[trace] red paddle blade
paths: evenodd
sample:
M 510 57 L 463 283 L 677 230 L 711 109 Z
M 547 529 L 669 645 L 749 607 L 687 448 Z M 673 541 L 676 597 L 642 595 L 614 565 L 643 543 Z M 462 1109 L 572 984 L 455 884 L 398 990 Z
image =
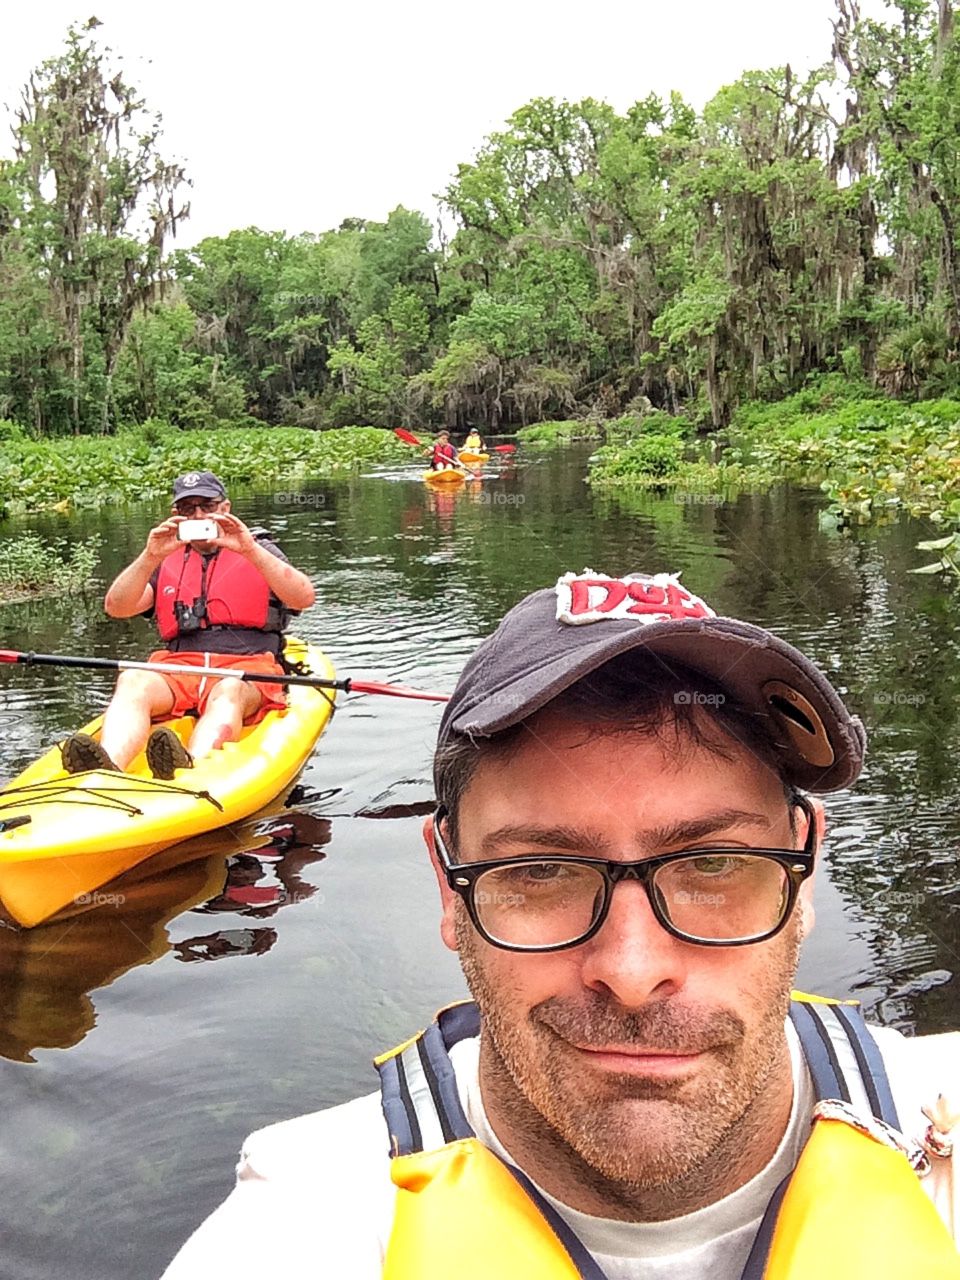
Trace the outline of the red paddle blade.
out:
M 396 428 L 393 433 L 405 443 L 418 446 L 422 443 L 413 433 L 401 428 Z
M 516 445 L 506 444 L 508 445 L 493 446 L 493 451 L 504 453 L 512 453 L 516 452 Z
M 13 663 L 17 663 L 24 655 L 16 651 L 4 650 L 0 650 L 0 662 Z
M 378 694 L 439 702 L 445 702 L 449 700 L 450 694 L 424 691 L 397 684 L 383 683 L 356 680 L 350 679 L 350 692 L 373 694 Z

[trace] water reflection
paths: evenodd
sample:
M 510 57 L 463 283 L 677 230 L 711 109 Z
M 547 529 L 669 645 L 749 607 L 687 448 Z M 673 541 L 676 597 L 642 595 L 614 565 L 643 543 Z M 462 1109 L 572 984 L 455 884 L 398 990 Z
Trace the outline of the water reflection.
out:
M 97 904 L 87 911 L 67 913 L 36 929 L 20 931 L 11 926 L 0 930 L 0 1057 L 31 1063 L 38 1048 L 72 1048 L 97 1024 L 92 992 L 108 987 L 135 966 L 150 964 L 171 950 L 177 959 L 187 962 L 266 953 L 278 939 L 274 928 L 219 930 L 172 942 L 165 925 L 185 912 L 263 917 L 273 915 L 283 906 L 308 900 L 320 890 L 302 877 L 303 869 L 327 856 L 322 848 L 331 838 L 331 820 L 306 812 L 291 812 L 265 819 L 260 817 L 172 847 L 106 885 L 94 896 Z
M 120 907 L 111 900 L 81 916 L 51 922 L 33 930 L 0 930 L 0 1056 L 24 1062 L 34 1061 L 33 1051 L 40 1048 L 68 1048 L 78 1043 L 97 1023 L 91 993 L 114 982 L 133 967 L 153 962 L 171 946 L 165 925 L 182 911 L 215 893 L 223 880 L 223 859 L 216 855 L 200 858 L 194 852 L 182 866 L 168 867 L 166 873 L 137 884 L 113 885 L 103 892 L 109 898 L 123 897 Z

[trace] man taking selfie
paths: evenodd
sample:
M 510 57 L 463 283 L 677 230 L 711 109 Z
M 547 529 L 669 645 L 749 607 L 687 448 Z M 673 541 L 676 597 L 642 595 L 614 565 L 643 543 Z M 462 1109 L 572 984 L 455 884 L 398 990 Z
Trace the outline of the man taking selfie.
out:
M 150 531 L 144 551 L 112 582 L 105 599 L 105 611 L 116 619 L 151 614 L 165 647 L 151 654 L 149 661 L 198 667 L 197 677 L 136 670 L 122 672 L 105 715 L 100 740 L 75 732 L 61 746 L 64 768 L 71 774 L 93 769 L 124 770 L 146 745 L 148 764 L 155 777 L 169 779 L 224 743 L 238 738 L 243 723 L 254 723 L 270 710 L 285 705 L 282 685 L 205 676 L 202 669 L 230 669 L 280 674 L 284 630 L 290 611 L 306 610 L 316 599 L 310 579 L 290 565 L 282 551 L 259 530 L 251 531 L 232 511 L 225 487 L 211 471 L 182 474 L 174 483 L 172 515 Z M 172 729 L 153 725 L 154 718 L 175 718 L 194 713 L 199 716 L 187 750 Z
M 448 1008 L 423 1032 L 377 1060 L 381 1092 L 255 1133 L 243 1148 L 236 1189 L 179 1253 L 164 1280 L 261 1273 L 288 1280 L 337 1275 L 356 1280 L 501 1280 L 828 1280 L 957 1277 L 957 1163 L 951 1132 L 960 1120 L 960 1034 L 906 1038 L 893 1029 L 866 1027 L 855 1005 L 792 992 L 800 947 L 813 922 L 813 885 L 825 824 L 818 794 L 851 786 L 861 770 L 866 736 L 821 670 L 794 648 L 759 626 L 720 616 L 671 575 L 608 577 L 586 570 L 521 600 L 468 661 L 442 719 L 435 758 L 436 811 L 423 833 L 441 892 L 443 941 L 458 954 L 474 1001 Z

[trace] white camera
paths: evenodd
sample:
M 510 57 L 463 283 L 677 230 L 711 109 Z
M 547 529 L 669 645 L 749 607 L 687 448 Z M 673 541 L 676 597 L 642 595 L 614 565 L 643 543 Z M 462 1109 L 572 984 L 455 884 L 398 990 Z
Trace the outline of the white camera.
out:
M 177 537 L 182 542 L 205 542 L 214 541 L 218 538 L 219 527 L 215 520 L 208 519 L 184 519 L 177 525 Z

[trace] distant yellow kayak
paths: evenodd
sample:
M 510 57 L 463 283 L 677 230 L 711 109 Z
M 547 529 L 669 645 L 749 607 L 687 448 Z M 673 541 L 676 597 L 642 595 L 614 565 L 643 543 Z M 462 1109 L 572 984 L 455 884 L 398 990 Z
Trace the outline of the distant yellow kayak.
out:
M 0 791 L 0 859 L 0 906 L 9 917 L 30 928 L 71 904 L 93 900 L 95 890 L 160 850 L 256 813 L 294 783 L 331 718 L 334 692 L 291 685 L 285 710 L 269 712 L 258 725 L 246 727 L 237 741 L 228 743 L 190 769 L 180 770 L 172 783 L 153 779 L 142 752 L 125 772 L 92 771 L 70 776 L 63 771 L 59 748 L 54 747 Z M 285 655 L 291 660 L 305 663 L 310 674 L 333 679 L 336 673 L 323 651 L 288 638 Z M 196 721 L 188 717 L 167 723 L 186 743 Z M 96 719 L 82 730 L 98 738 L 103 718 Z
M 469 464 L 483 463 L 489 460 L 489 453 L 483 452 L 475 452 L 467 450 L 461 450 L 458 455 L 461 462 Z
M 440 470 L 429 470 L 423 473 L 423 481 L 429 485 L 445 487 L 463 484 L 466 478 L 463 472 L 452 468 Z

